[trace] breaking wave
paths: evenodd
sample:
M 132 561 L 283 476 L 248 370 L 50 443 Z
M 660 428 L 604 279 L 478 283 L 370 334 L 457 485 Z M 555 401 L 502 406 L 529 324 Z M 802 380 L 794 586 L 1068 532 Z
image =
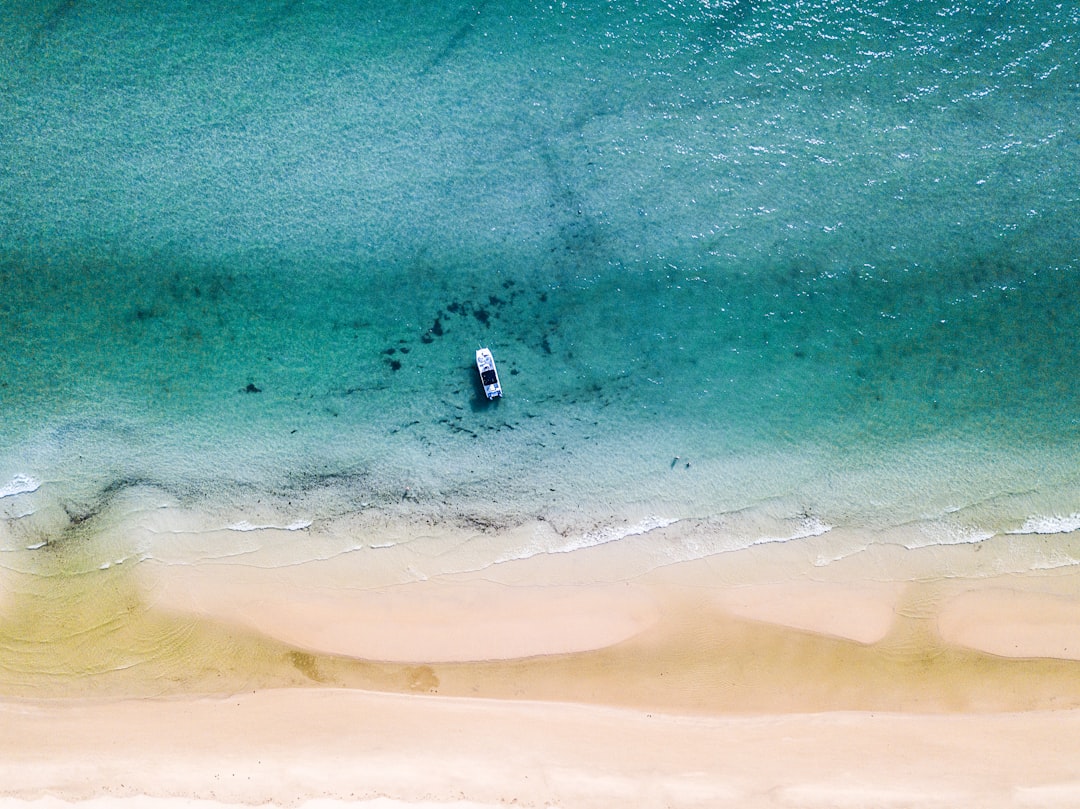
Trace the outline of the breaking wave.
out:
M 266 524 L 254 524 L 248 521 L 241 521 L 227 526 L 227 530 L 245 532 L 269 530 L 298 531 L 308 529 L 312 524 L 312 520 L 298 520 L 286 525 Z
M 31 476 L 23 474 L 16 474 L 9 483 L 0 488 L 0 498 L 4 498 L 26 493 L 31 493 L 37 490 L 41 486 L 41 482 Z
M 1030 516 L 1019 529 L 1011 530 L 1006 533 L 1017 535 L 1032 534 L 1064 534 L 1071 533 L 1080 529 L 1080 513 L 1074 513 L 1067 516 Z

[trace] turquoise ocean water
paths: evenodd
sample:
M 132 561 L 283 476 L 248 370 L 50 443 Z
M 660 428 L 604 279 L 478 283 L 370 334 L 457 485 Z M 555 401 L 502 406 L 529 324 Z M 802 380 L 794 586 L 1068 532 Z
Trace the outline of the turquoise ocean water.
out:
M 820 534 L 841 526 L 882 533 L 913 524 L 926 542 L 961 542 L 1006 533 L 1063 546 L 1080 523 L 1080 9 L 1074 3 L 685 0 L 654 2 L 59 2 L 4 0 L 0 31 L 0 539 L 16 552 L 89 532 L 134 495 L 220 515 L 220 524 L 317 528 L 323 520 L 363 511 L 488 527 L 568 514 L 645 528 L 688 518 L 725 524 L 725 544 Z M 472 353 L 481 344 L 493 348 L 507 396 L 489 405 L 477 383 Z

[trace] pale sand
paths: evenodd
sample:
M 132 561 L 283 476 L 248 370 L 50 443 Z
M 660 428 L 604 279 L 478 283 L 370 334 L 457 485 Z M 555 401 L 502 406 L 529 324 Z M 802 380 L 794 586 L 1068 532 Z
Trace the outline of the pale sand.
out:
M 314 563 L 287 576 L 276 570 L 247 570 L 239 579 L 231 565 L 174 569 L 147 567 L 145 588 L 159 608 L 210 616 L 251 629 L 307 650 L 376 660 L 436 662 L 517 658 L 603 648 L 634 636 L 656 622 L 658 613 L 653 599 L 644 588 L 628 585 L 513 587 L 485 580 L 470 581 L 436 580 L 366 589 L 355 587 L 326 588 L 327 563 Z
M 664 566 L 642 549 L 657 541 L 656 532 L 648 538 L 635 538 L 567 553 L 544 554 L 463 572 L 448 572 L 401 583 L 373 571 L 371 557 L 347 555 L 298 563 L 261 563 L 248 552 L 240 560 L 191 565 L 143 563 L 137 571 L 144 599 L 158 609 L 208 617 L 240 626 L 310 651 L 386 661 L 433 663 L 509 659 L 602 649 L 639 635 L 667 616 L 666 632 L 679 611 L 709 612 L 721 622 L 739 618 L 873 646 L 921 621 L 921 630 L 945 644 L 1012 658 L 1080 659 L 1080 567 L 1068 566 L 1023 574 L 996 574 L 981 563 L 1005 554 L 1008 537 L 975 545 L 937 546 L 911 550 L 893 545 L 875 546 L 822 566 L 809 561 L 838 540 L 830 537 L 771 544 Z
M 387 798 L 399 805 L 471 806 L 652 807 L 944 807 L 1075 807 L 1080 799 L 1076 760 L 1080 744 L 1080 712 L 939 716 L 857 713 L 748 717 L 679 717 L 587 706 L 371 694 L 357 691 L 290 689 L 212 699 L 0 704 L 0 778 L 6 807 L 47 797 L 70 802 L 149 798 L 180 797 L 219 804 L 323 806 Z
M 905 587 L 901 582 L 883 582 L 826 583 L 795 581 L 760 584 L 749 584 L 724 590 L 717 594 L 714 603 L 725 611 L 735 616 L 855 641 L 865 644 L 877 643 L 888 635 L 896 622 L 896 610 Z
M 1080 602 L 1080 574 L 1071 566 L 1016 575 L 1006 563 L 1006 539 L 967 546 L 913 550 L 888 545 L 838 556 L 836 536 L 778 543 L 676 564 L 657 564 L 653 536 L 399 582 L 372 574 L 370 554 L 285 564 L 251 553 L 193 564 L 146 563 L 76 578 L 79 618 L 56 619 L 64 638 L 41 634 L 60 582 L 8 580 L 6 678 L 9 698 L 0 703 L 0 801 L 14 805 L 127 799 L 132 807 L 183 798 L 234 804 L 323 805 L 378 800 L 413 806 L 737 806 L 741 807 L 1080 806 L 1080 663 L 1074 663 Z M 177 638 L 168 654 L 132 662 L 114 648 L 162 637 Z M 27 698 L 43 689 L 54 694 L 106 695 L 99 699 Z M 241 692 L 239 696 L 197 696 L 208 691 Z M 87 597 L 100 609 L 86 618 Z
M 1041 657 L 1080 660 L 1080 599 L 1075 591 L 1070 595 L 999 588 L 968 591 L 956 596 L 944 605 L 938 617 L 938 628 L 944 641 L 1001 656 L 1022 658 Z

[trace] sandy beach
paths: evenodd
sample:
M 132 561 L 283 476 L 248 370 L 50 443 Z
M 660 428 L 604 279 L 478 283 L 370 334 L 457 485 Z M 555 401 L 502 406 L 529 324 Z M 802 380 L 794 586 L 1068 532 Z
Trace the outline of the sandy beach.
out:
M 266 565 L 250 554 L 197 564 L 146 562 L 105 572 L 128 623 L 69 654 L 58 637 L 51 657 L 11 658 L 1 710 L 2 805 L 171 806 L 182 800 L 231 805 L 523 806 L 1068 806 L 1080 800 L 1074 753 L 1080 748 L 1079 592 L 1077 573 L 1067 566 L 1023 575 L 993 575 L 1011 545 L 1006 537 L 969 545 L 915 549 L 882 543 L 824 565 L 812 563 L 837 543 L 836 536 L 779 543 L 659 567 L 645 552 L 655 537 L 530 558 L 408 582 L 381 583 L 361 554 L 294 564 L 271 564 L 274 542 L 262 541 Z M 119 662 L 117 646 L 171 634 L 180 637 L 173 650 L 129 667 Z M 34 592 L 9 574 L 0 613 L 16 621 Z M 83 674 L 57 672 L 78 658 Z
M 1071 806 L 1080 798 L 1074 755 L 1080 740 L 1080 715 L 1077 711 L 949 716 L 861 713 L 735 717 L 673 716 L 590 706 L 371 694 L 352 691 L 295 689 L 215 699 L 92 702 L 61 705 L 4 704 L 4 761 L 5 805 L 63 806 L 65 802 L 96 802 L 100 805 L 165 806 L 175 797 L 216 805 L 336 806 L 340 802 L 432 806 L 860 807 L 957 806 Z

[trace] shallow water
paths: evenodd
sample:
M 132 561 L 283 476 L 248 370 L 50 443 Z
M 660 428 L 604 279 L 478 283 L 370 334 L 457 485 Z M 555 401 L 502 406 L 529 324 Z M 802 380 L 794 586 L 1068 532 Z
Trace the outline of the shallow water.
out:
M 1080 93 L 1080 10 L 1056 3 L 733 2 L 502 4 L 187 4 L 15 3 L 2 24 L 0 222 L 0 497 L 4 547 L 18 550 L 86 532 L 127 493 L 208 513 L 207 526 L 314 524 L 364 510 L 493 526 L 570 513 L 637 527 L 642 519 L 723 520 L 728 544 L 811 536 L 838 526 L 888 531 L 917 522 L 928 542 L 971 541 L 990 534 L 1074 531 L 1080 506 L 1077 344 L 1080 157 L 1074 120 Z M 471 361 L 478 344 L 494 349 L 507 397 L 485 403 Z

